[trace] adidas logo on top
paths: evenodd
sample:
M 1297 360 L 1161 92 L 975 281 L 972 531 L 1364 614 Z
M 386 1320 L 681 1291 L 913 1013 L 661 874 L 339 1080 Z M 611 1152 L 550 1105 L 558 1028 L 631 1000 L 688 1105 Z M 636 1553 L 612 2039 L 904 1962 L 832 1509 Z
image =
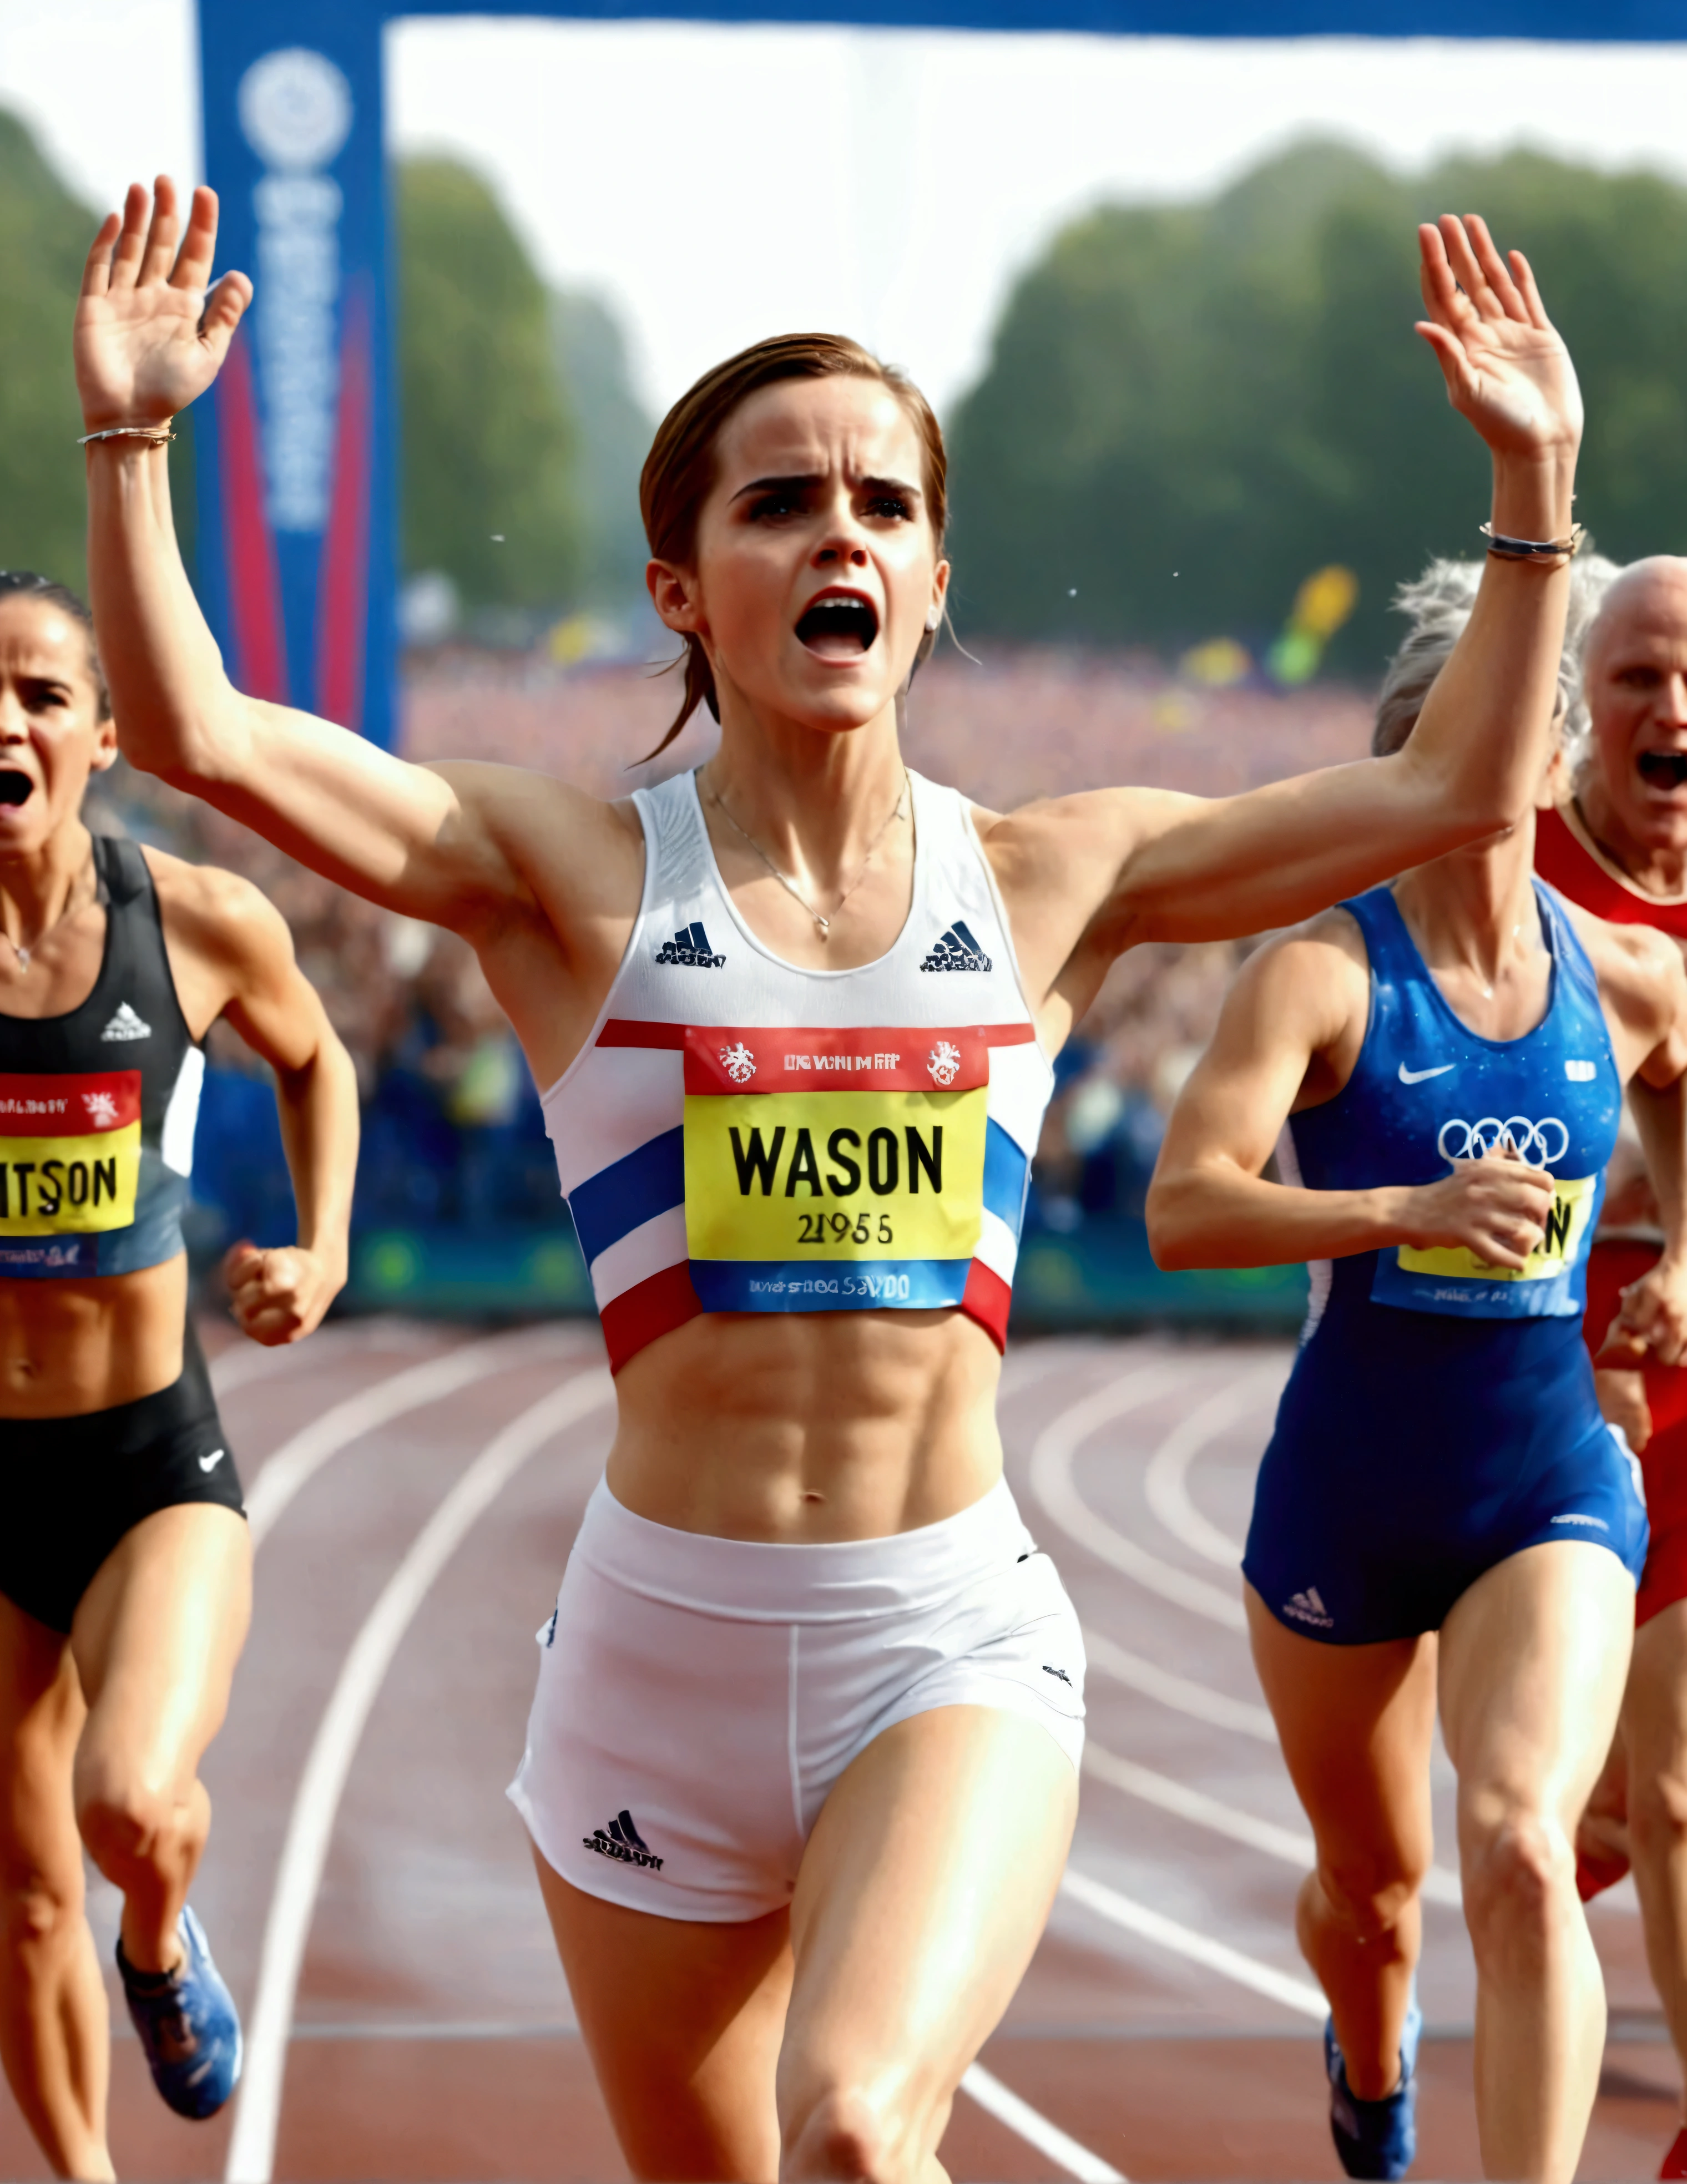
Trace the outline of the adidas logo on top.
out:
M 582 1838 L 584 1847 L 616 1861 L 660 1872 L 664 1860 L 651 1852 L 639 1835 L 629 1811 L 623 1808 L 606 1829 L 596 1829 L 592 1836 Z
M 107 1042 L 131 1041 L 152 1037 L 152 1030 L 126 1001 L 121 1003 L 101 1034 L 102 1040 Z
M 1310 1586 L 1304 1591 L 1294 1593 L 1281 1611 L 1287 1616 L 1318 1628 L 1333 1628 L 1333 1618 L 1328 1612 L 1316 1587 Z
M 659 965 L 705 968 L 720 968 L 725 965 L 725 956 L 712 951 L 704 927 L 700 922 L 695 922 L 675 933 L 671 941 L 663 944 L 654 960 Z
M 993 967 L 992 960 L 983 950 L 963 920 L 956 919 L 938 940 L 919 967 L 922 972 L 989 972 Z

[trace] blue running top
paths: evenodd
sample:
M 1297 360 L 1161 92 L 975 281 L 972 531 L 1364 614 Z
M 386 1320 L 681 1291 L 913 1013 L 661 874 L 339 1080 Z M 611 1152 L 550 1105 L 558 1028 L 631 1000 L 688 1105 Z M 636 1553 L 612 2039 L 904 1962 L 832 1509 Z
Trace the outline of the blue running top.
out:
M 1333 1190 L 1428 1184 L 1445 1176 L 1450 1162 L 1497 1146 L 1508 1133 L 1524 1160 L 1551 1173 L 1556 1187 L 1544 1237 L 1522 1273 L 1491 1265 L 1465 1247 L 1390 1248 L 1314 1267 L 1313 1321 L 1333 1295 L 1412 1312 L 1490 1319 L 1579 1318 L 1584 1306 L 1586 1260 L 1620 1120 L 1622 1093 L 1593 968 L 1552 890 L 1534 880 L 1544 941 L 1553 957 L 1548 1006 L 1537 1027 L 1520 1039 L 1496 1043 L 1472 1032 L 1450 1008 L 1414 943 L 1388 885 L 1342 904 L 1360 926 L 1370 958 L 1371 1005 L 1364 1040 L 1352 1077 L 1335 1099 L 1294 1116 L 1288 1127 L 1300 1180 L 1308 1188 Z

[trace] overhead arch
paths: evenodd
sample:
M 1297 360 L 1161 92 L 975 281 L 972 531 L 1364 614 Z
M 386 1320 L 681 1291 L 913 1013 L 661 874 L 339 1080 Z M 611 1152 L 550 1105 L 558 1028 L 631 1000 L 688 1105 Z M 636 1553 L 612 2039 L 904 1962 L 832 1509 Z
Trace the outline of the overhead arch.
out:
M 657 8 L 577 0 L 568 5 L 477 6 L 459 0 L 199 0 L 205 172 L 223 201 L 221 263 L 248 268 L 257 281 L 257 305 L 211 396 L 195 414 L 200 593 L 236 680 L 248 691 L 320 712 L 390 748 L 396 732 L 396 423 L 382 55 L 387 21 L 417 15 L 513 14 L 588 20 L 643 20 L 1223 37 L 1345 35 L 1662 42 L 1687 36 L 1687 0 L 817 0 L 809 6 L 671 0 Z

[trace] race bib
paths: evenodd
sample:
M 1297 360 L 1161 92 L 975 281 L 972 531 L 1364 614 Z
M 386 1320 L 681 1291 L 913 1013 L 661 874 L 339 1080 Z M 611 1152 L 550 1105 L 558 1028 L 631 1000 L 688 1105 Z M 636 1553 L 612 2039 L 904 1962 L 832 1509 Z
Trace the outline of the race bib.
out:
M 1569 1317 L 1582 1309 L 1578 1270 L 1584 1262 L 1601 1198 L 1603 1178 L 1597 1176 L 1554 1179 L 1554 1197 L 1541 1240 L 1521 1271 L 1492 1264 L 1466 1247 L 1400 1248 L 1379 1253 L 1372 1291 L 1373 1301 L 1418 1310 L 1489 1317 Z
M 126 1228 L 133 1223 L 140 1167 L 142 1075 L 138 1069 L 93 1074 L 52 1075 L 0 1073 L 0 1239 L 97 1233 Z
M 957 1303 L 982 1231 L 988 1126 L 989 1045 L 977 1031 L 749 1029 L 687 1034 L 683 1130 L 687 1236 L 693 1279 L 706 1309 L 742 1311 Z

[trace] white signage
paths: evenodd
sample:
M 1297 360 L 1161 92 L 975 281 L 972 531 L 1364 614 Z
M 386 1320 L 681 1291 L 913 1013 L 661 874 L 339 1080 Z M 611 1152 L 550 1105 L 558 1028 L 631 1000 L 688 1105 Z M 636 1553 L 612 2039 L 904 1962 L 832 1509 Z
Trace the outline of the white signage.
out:
M 272 51 L 252 64 L 238 86 L 237 109 L 243 134 L 268 170 L 253 193 L 258 229 L 256 329 L 264 413 L 264 448 L 270 520 L 278 532 L 320 532 L 327 521 L 338 382 L 335 309 L 340 286 L 339 225 L 343 203 L 339 186 L 323 171 L 342 149 L 352 125 L 354 105 L 344 73 L 325 55 L 305 47 Z

